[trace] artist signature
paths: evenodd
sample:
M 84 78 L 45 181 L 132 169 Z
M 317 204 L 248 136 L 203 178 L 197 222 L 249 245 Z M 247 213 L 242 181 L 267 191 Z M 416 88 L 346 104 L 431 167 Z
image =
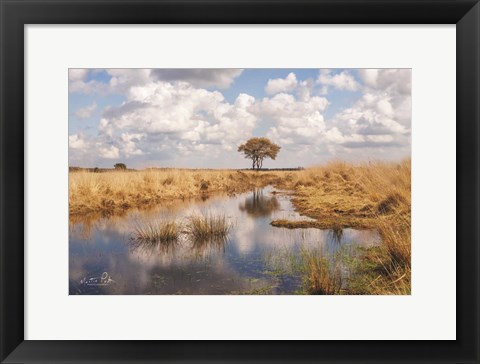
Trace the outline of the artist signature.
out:
M 103 272 L 100 276 L 96 276 L 84 277 L 84 278 L 80 280 L 80 284 L 87 286 L 106 286 L 115 282 L 107 272 Z

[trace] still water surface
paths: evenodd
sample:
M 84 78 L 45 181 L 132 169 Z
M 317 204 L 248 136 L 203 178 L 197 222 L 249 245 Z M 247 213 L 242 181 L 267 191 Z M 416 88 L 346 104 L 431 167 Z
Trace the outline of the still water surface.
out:
M 135 210 L 122 217 L 117 216 L 92 220 L 71 222 L 69 232 L 69 266 L 70 294 L 254 294 L 258 293 L 279 294 L 296 294 L 301 288 L 301 277 L 290 271 L 278 271 L 278 264 L 273 268 L 271 261 L 286 254 L 293 257 L 303 249 L 318 249 L 332 253 L 353 245 L 368 246 L 378 244 L 379 236 L 375 231 L 346 229 L 340 232 L 316 229 L 288 229 L 270 226 L 270 221 L 277 219 L 300 220 L 309 219 L 295 212 L 288 194 L 278 193 L 271 186 L 235 196 L 217 195 L 202 199 L 186 201 L 148 210 Z M 190 216 L 200 214 L 209 215 L 225 215 L 233 225 L 226 242 L 207 244 L 192 244 L 186 235 L 182 235 L 180 241 L 167 249 L 156 248 L 150 249 L 132 244 L 130 237 L 138 224 L 166 219 L 174 219 L 178 222 L 186 221 Z

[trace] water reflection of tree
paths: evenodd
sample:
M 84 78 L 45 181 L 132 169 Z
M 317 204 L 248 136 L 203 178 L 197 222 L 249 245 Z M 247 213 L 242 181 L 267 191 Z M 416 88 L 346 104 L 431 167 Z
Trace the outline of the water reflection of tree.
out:
M 334 227 L 328 231 L 328 235 L 330 240 L 334 242 L 336 244 L 340 244 L 342 241 L 344 230 L 340 227 Z
M 239 209 L 244 212 L 254 217 L 259 217 L 270 216 L 272 212 L 276 211 L 280 209 L 280 204 L 275 196 L 265 196 L 262 189 L 257 189 L 253 191 L 251 196 L 247 197 L 243 203 L 239 205 Z

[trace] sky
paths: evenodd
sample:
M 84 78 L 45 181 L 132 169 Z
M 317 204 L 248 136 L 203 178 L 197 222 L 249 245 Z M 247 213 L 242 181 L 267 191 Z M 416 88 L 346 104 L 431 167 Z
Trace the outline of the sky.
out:
M 409 157 L 411 153 L 411 69 L 69 69 L 69 166 L 111 168 L 117 163 L 125 163 L 128 168 L 168 167 L 191 168 L 250 168 L 252 163 L 237 151 L 237 147 L 252 137 L 265 137 L 282 146 L 276 160 L 264 160 L 264 168 L 308 167 L 336 160 L 359 162 L 383 160 L 394 161 Z

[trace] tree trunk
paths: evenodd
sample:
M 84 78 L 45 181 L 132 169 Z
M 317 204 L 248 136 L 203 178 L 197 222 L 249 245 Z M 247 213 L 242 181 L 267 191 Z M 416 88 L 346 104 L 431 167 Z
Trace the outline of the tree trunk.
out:
M 258 169 L 258 160 L 255 156 L 252 160 L 253 160 L 252 170 L 253 168 L 253 170 Z

